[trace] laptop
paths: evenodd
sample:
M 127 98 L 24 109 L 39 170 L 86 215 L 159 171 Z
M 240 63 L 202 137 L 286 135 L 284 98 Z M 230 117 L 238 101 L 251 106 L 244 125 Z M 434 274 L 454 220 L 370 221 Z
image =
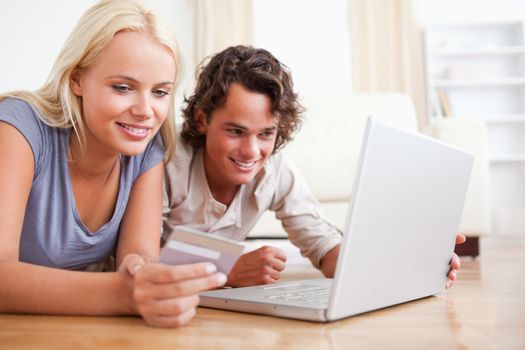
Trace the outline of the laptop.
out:
M 343 232 L 343 236 L 334 279 L 325 278 L 295 281 L 241 288 L 228 288 L 200 293 L 200 306 L 319 322 L 332 321 L 441 293 L 445 287 L 449 265 L 453 252 L 474 158 L 472 154 L 421 134 L 404 131 L 385 125 L 368 118 L 350 203 Z

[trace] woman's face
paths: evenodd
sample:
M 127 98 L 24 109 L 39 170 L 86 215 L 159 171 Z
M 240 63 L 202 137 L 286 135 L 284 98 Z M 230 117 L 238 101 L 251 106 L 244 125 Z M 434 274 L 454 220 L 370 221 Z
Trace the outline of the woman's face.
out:
M 171 104 L 170 94 L 173 92 L 176 69 L 175 61 L 169 50 L 157 42 L 148 33 L 127 31 L 116 34 L 112 41 L 100 54 L 95 62 L 85 71 L 75 73 L 71 81 L 71 86 L 74 93 L 82 98 L 83 117 L 85 125 L 87 149 L 95 150 L 98 154 L 113 155 L 117 153 L 130 156 L 142 153 L 151 139 L 155 136 L 168 114 Z

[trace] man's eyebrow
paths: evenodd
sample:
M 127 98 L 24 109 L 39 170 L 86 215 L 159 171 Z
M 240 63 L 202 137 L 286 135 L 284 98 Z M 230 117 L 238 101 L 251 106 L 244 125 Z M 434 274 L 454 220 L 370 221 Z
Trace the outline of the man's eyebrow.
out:
M 136 79 L 132 77 L 126 75 L 118 74 L 107 76 L 106 79 L 117 79 L 115 78 L 127 80 L 135 83 L 139 83 L 140 82 Z M 155 84 L 156 85 L 174 85 L 174 82 L 170 81 L 165 81 Z
M 245 130 L 249 130 L 248 129 L 247 127 L 240 124 L 239 124 L 232 122 L 224 122 L 223 125 L 226 126 L 238 128 Z
M 248 127 L 232 122 L 224 122 L 223 125 L 226 126 L 238 128 L 244 130 L 248 130 Z M 274 125 L 274 126 L 263 128 L 260 130 L 268 132 L 269 131 L 273 131 L 277 129 L 277 126 Z

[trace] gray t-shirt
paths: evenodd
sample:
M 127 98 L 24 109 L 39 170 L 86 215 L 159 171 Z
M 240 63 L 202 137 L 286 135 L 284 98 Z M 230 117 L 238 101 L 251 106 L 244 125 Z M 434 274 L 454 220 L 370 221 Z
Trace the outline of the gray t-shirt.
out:
M 51 127 L 42 122 L 34 108 L 25 101 L 18 99 L 6 99 L 0 102 L 0 121 L 5 121 L 18 129 L 28 142 L 32 150 L 34 158 L 34 174 L 32 186 L 28 200 L 20 241 L 19 259 L 24 262 L 58 268 L 78 270 L 86 269 L 90 265 L 104 261 L 113 251 L 117 242 L 120 225 L 134 181 L 143 173 L 164 159 L 164 149 L 159 132 L 142 154 L 133 157 L 121 156 L 121 169 L 118 196 L 113 215 L 97 232 L 91 232 L 82 224 L 76 205 L 67 164 L 67 149 L 71 134 L 71 129 L 60 129 Z

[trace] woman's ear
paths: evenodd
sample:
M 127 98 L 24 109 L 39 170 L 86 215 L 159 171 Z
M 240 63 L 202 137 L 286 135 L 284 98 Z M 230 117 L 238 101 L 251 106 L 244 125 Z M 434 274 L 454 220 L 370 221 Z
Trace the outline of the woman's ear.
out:
M 206 115 L 204 111 L 200 108 L 195 108 L 194 113 L 194 119 L 197 130 L 201 133 L 204 134 L 206 133 L 207 121 Z
M 76 96 L 82 96 L 81 77 L 80 73 L 76 68 L 71 75 L 70 77 L 69 84 L 71 89 Z

